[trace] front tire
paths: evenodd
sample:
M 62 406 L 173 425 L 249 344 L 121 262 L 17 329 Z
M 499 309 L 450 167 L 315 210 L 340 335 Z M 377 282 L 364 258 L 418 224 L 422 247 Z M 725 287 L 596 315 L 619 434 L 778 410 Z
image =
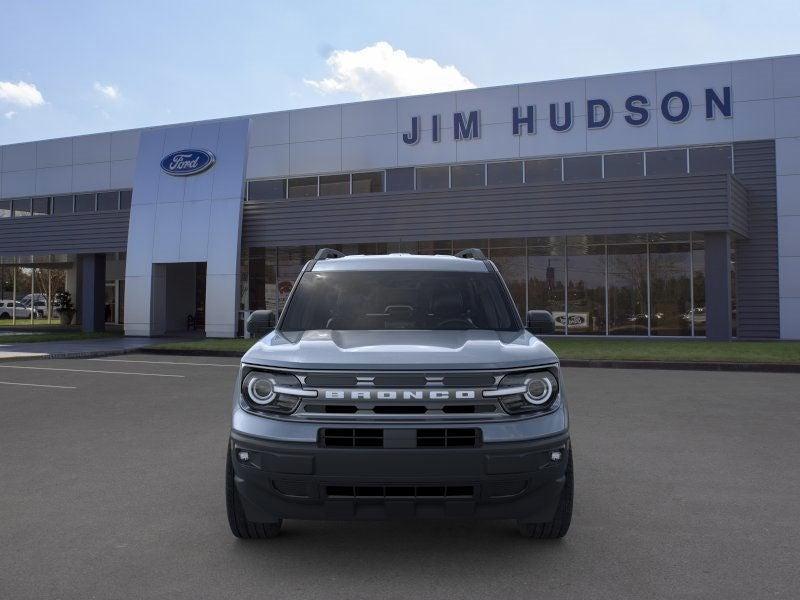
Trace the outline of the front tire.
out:
M 534 539 L 558 539 L 564 537 L 568 531 L 571 523 L 574 488 L 572 451 L 570 447 L 564 485 L 555 514 L 551 521 L 543 523 L 526 523 L 518 522 L 519 533 L 524 537 Z
M 282 523 L 282 518 L 272 523 L 260 523 L 249 521 L 246 517 L 239 498 L 235 483 L 230 449 L 228 449 L 226 464 L 226 497 L 227 513 L 230 529 L 234 536 L 241 539 L 270 539 L 278 536 Z

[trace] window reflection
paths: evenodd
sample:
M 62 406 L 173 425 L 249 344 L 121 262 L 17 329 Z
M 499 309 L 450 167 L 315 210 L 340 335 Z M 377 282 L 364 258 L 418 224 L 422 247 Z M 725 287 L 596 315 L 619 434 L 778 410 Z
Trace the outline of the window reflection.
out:
M 686 336 L 691 334 L 690 261 L 688 243 L 658 243 L 650 245 L 650 296 L 651 300 L 650 323 L 651 336 Z
M 693 297 L 694 307 L 691 314 L 694 324 L 694 336 L 706 336 L 706 310 L 705 287 L 705 257 L 704 240 L 696 234 L 693 236 L 692 247 L 693 285 Z
M 533 309 L 549 310 L 555 317 L 557 332 L 572 335 L 649 335 L 658 336 L 691 336 L 694 321 L 694 336 L 705 336 L 705 254 L 702 234 L 693 234 L 691 248 L 689 233 L 669 234 L 520 238 L 416 240 L 270 248 L 249 248 L 243 253 L 242 294 L 249 310 L 282 308 L 302 267 L 322 247 L 331 247 L 348 255 L 399 252 L 428 255 L 454 253 L 466 248 L 479 248 L 494 262 L 504 279 L 521 316 Z
M 525 314 L 526 302 L 526 260 L 524 239 L 520 238 L 498 240 L 490 240 L 490 259 L 495 264 L 505 281 L 520 315 Z
M 642 244 L 608 245 L 608 271 L 609 335 L 647 335 L 647 244 Z
M 567 271 L 568 281 L 567 304 L 568 309 L 567 320 L 567 330 L 569 335 L 578 334 L 604 334 L 606 329 L 605 324 L 605 291 L 606 267 L 605 246 L 582 244 L 579 238 L 568 239 L 567 256 Z
M 564 333 L 566 316 L 565 297 L 565 272 L 566 264 L 564 256 L 564 245 L 563 238 L 532 238 L 528 240 L 528 310 L 548 310 L 553 314 L 556 324 L 556 332 Z

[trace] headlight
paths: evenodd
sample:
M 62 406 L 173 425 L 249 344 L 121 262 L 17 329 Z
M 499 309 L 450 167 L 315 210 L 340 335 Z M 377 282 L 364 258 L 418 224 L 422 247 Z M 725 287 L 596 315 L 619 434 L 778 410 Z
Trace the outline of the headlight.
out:
M 265 374 L 254 372 L 247 376 L 246 381 L 247 381 L 246 388 L 249 400 L 260 406 L 268 405 L 277 397 L 274 390 L 275 382 L 272 378 Z
M 241 388 L 241 396 L 244 407 L 257 411 L 289 414 L 294 411 L 303 397 L 316 397 L 317 391 L 304 390 L 296 377 L 290 374 L 261 371 L 245 367 Z
M 524 396 L 527 402 L 533 405 L 538 406 L 546 404 L 551 400 L 553 392 L 557 384 L 553 376 L 548 371 L 533 374 L 525 380 L 525 388 Z
M 539 411 L 550 411 L 559 400 L 558 367 L 550 367 L 541 370 L 518 373 L 511 373 L 503 377 L 496 390 L 488 390 L 483 392 L 484 397 L 490 397 L 497 398 L 505 410 L 511 414 Z

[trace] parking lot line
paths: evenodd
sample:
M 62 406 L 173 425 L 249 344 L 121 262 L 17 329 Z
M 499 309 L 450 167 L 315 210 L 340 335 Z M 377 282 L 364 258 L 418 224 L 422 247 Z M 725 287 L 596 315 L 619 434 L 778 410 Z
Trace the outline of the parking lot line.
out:
M 198 363 L 192 362 L 156 361 L 143 360 L 123 359 L 115 359 L 95 358 L 90 360 L 104 362 L 140 363 L 147 364 L 176 365 L 201 366 L 218 367 L 229 367 L 238 368 L 239 364 Z
M 14 382 L 0 381 L 0 385 L 30 386 L 31 387 L 55 388 L 60 389 L 77 389 L 77 387 L 73 386 L 50 385 L 46 384 L 38 384 L 26 383 Z
M 80 369 L 75 369 L 48 367 L 40 367 L 9 365 L 0 365 L 0 368 L 17 369 L 42 370 L 51 371 L 60 371 L 84 373 L 106 374 L 132 375 L 177 378 L 185 378 L 185 375 L 166 374 L 117 371 L 92 370 Z

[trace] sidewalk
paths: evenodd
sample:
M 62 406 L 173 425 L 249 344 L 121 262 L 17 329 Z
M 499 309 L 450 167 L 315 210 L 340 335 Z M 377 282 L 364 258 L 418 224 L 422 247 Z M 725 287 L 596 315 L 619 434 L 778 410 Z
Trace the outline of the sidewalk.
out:
M 0 343 L 0 361 L 35 358 L 87 358 L 95 356 L 133 352 L 156 342 L 177 341 L 171 338 L 127 337 L 118 337 L 80 340 L 55 341 L 22 343 Z

